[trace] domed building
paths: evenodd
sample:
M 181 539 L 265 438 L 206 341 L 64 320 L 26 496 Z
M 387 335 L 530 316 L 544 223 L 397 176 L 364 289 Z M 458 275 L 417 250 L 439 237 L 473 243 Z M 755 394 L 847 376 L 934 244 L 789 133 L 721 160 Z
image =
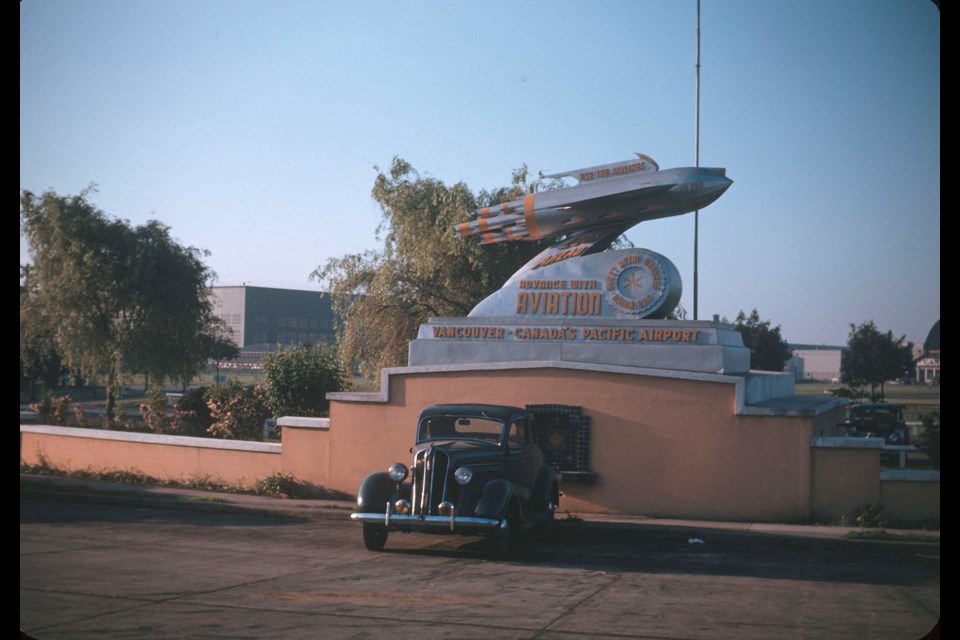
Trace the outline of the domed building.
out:
M 923 346 L 923 353 L 915 360 L 916 376 L 917 382 L 931 384 L 940 384 L 940 319 L 932 327 L 929 332 Z

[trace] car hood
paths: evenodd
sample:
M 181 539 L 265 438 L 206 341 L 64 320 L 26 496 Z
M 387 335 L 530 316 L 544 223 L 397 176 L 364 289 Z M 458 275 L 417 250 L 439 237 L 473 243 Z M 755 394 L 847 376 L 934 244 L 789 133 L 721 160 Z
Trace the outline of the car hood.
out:
M 468 464 L 484 464 L 500 462 L 504 459 L 504 451 L 500 445 L 485 442 L 461 440 L 445 441 L 420 442 L 416 447 L 415 452 L 431 448 L 445 453 L 449 456 L 451 463 L 451 469 Z

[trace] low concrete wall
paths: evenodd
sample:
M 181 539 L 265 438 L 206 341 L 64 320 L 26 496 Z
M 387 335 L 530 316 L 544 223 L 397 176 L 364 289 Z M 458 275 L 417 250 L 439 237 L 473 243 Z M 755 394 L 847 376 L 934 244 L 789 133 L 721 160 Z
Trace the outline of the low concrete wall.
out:
M 814 437 L 836 421 L 843 406 L 804 398 L 774 399 L 754 406 L 744 403 L 744 377 L 702 374 L 656 375 L 622 367 L 609 370 L 567 364 L 560 366 L 445 368 L 414 367 L 389 372 L 381 392 L 331 394 L 331 419 L 281 417 L 283 445 L 21 424 L 21 461 L 34 464 L 44 461 L 64 469 L 130 469 L 161 478 L 184 480 L 205 477 L 248 486 L 279 471 L 310 484 L 354 496 L 364 476 L 398 461 L 409 464 L 418 412 L 426 405 L 444 402 L 482 402 L 507 405 L 558 404 L 579 406 L 591 420 L 590 470 L 596 474 L 595 485 L 564 483 L 561 510 L 727 520 L 792 522 L 854 520 L 857 508 L 881 502 L 890 521 L 939 521 L 939 475 L 891 475 L 879 467 L 882 439 Z
M 857 511 L 869 504 L 883 506 L 882 516 L 892 525 L 940 524 L 940 472 L 915 470 L 880 470 L 880 455 L 885 444 L 882 438 L 859 438 L 825 437 L 813 439 L 811 453 L 811 520 L 824 523 L 835 523 L 844 518 L 851 524 L 855 524 Z
M 856 510 L 867 504 L 876 504 L 880 502 L 879 476 L 880 472 L 880 455 L 884 442 L 879 438 L 847 438 L 817 437 L 812 439 L 811 458 L 811 471 L 810 512 L 811 520 L 826 524 L 835 524 L 845 517 L 849 523 L 854 523 Z
M 891 524 L 905 523 L 934 525 L 938 527 L 940 522 L 940 471 L 902 470 L 883 470 L 880 475 L 880 501 L 884 506 L 884 515 Z
M 256 481 L 281 471 L 281 444 L 233 441 L 190 437 L 120 432 L 41 425 L 20 425 L 20 461 L 29 464 L 47 463 L 64 470 L 107 469 L 132 470 L 158 478 L 180 480 L 206 478 L 251 487 Z
M 283 446 L 281 466 L 283 472 L 294 475 L 298 480 L 319 487 L 325 487 L 329 481 L 330 451 L 330 418 L 283 417 L 277 420 L 280 427 Z M 348 492 L 353 495 L 355 491 Z

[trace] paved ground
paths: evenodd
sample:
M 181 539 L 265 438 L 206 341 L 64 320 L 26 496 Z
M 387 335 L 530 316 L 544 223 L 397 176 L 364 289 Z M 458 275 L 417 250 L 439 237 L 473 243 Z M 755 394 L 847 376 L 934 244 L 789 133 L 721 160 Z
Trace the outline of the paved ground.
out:
M 919 638 L 932 628 L 940 616 L 940 544 L 871 543 L 842 540 L 838 528 L 638 520 L 558 522 L 552 531 L 529 542 L 524 557 L 513 561 L 491 560 L 483 540 L 394 534 L 383 553 L 366 552 L 343 504 L 149 490 L 99 483 L 56 483 L 21 478 L 20 512 L 20 626 L 35 638 L 505 638 L 571 639 L 576 638 Z

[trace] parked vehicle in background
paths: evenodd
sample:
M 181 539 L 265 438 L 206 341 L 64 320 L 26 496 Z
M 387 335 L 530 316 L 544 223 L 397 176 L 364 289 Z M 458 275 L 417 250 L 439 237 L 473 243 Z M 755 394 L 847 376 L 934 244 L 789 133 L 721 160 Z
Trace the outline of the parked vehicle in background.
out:
M 882 402 L 864 403 L 852 405 L 849 410 L 848 420 L 840 425 L 847 437 L 882 437 L 888 445 L 906 445 L 910 443 L 909 430 L 904 420 L 902 408 L 897 404 Z
M 555 471 L 545 463 L 530 421 L 524 410 L 516 407 L 478 404 L 447 404 L 427 407 L 419 415 L 411 468 L 397 461 L 387 470 L 370 474 L 360 486 L 356 512 L 350 517 L 361 524 L 364 543 L 369 550 L 383 550 L 390 531 L 442 534 L 483 534 L 488 536 L 496 553 L 504 557 L 516 551 L 519 535 L 552 518 L 560 500 Z

